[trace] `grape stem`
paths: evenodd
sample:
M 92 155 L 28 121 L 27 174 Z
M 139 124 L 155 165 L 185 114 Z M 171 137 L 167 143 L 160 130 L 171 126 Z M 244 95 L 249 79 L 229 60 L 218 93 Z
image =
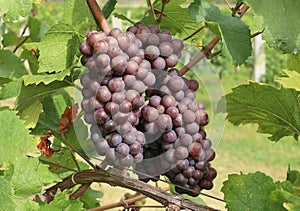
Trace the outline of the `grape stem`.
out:
M 77 184 L 87 184 L 93 182 L 101 182 L 106 183 L 112 186 L 118 186 L 132 190 L 138 192 L 159 202 L 164 206 L 174 205 L 178 206 L 183 209 L 186 209 L 202 211 L 212 211 L 216 209 L 210 207 L 198 204 L 191 201 L 178 196 L 167 193 L 163 190 L 155 187 L 151 185 L 135 179 L 129 177 L 121 174 L 114 174 L 104 171 L 100 169 L 94 170 L 84 170 L 76 173 L 67 177 L 62 181 L 51 187 L 47 189 L 44 195 L 48 198 L 53 198 L 58 189 L 63 190 L 72 188 Z M 76 184 L 72 183 L 76 180 Z M 96 211 L 93 209 L 89 211 Z
M 86 0 L 87 3 L 97 23 L 102 30 L 107 33 L 110 31 L 110 28 L 106 19 L 96 0 Z
M 200 53 L 196 56 L 187 64 L 180 70 L 180 75 L 182 76 L 187 73 L 190 69 L 205 57 L 209 57 L 211 55 L 211 51 L 216 45 L 220 40 L 220 38 L 221 37 L 217 36 L 212 39 L 209 44 L 203 47 Z M 236 7 L 233 9 L 232 13 L 233 17 L 237 12 L 239 14 L 239 18 L 243 18 L 241 17 L 246 13 L 249 8 L 250 7 L 242 3 L 237 3 Z M 243 7 L 240 9 L 241 5 Z

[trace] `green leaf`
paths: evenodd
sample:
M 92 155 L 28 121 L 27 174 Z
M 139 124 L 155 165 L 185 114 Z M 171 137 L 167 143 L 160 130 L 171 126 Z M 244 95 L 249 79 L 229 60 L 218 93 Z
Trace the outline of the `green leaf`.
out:
M 291 182 L 292 186 L 293 184 L 294 191 L 294 195 L 299 196 L 300 198 L 300 172 L 295 170 L 290 170 L 290 166 L 287 172 L 287 178 L 286 180 Z
M 15 201 L 17 205 L 16 209 L 14 210 L 17 211 L 25 211 L 23 210 L 38 211 L 39 209 L 39 204 L 35 202 L 28 198 L 26 198 L 21 200 L 19 199 L 15 200 Z
M 294 211 L 300 210 L 300 197 L 298 197 L 289 192 L 278 189 L 277 189 L 270 194 L 270 199 L 274 201 L 274 202 L 279 204 L 283 207 L 281 208 L 286 208 L 281 210 L 285 210 Z
M 40 52 L 39 62 L 40 66 L 37 73 L 54 72 L 60 72 L 69 68 L 73 65 L 76 53 L 80 50 L 78 50 L 80 44 L 78 34 L 74 30 L 72 26 L 65 24 L 60 23 L 53 26 L 46 34 L 42 42 L 38 44 L 38 48 Z
M 16 160 L 14 164 L 10 165 L 9 170 L 9 176 L 8 180 L 9 180 L 14 190 L 14 195 L 21 197 L 26 197 L 33 194 L 41 193 L 43 186 L 51 183 L 61 181 L 56 175 L 51 173 L 48 169 L 47 165 L 40 164 L 38 158 L 25 158 L 23 157 L 17 160 Z
M 66 193 L 66 191 L 62 192 L 60 192 L 56 193 L 54 200 L 50 203 L 40 207 L 39 211 L 45 211 L 62 210 L 67 211 L 82 210 L 83 203 L 78 200 L 69 200 L 69 196 Z
M 300 53 L 296 53 L 298 54 L 290 54 L 287 61 L 288 65 L 288 69 L 293 70 L 294 70 L 300 73 Z
M 45 85 L 41 83 L 38 85 L 34 85 L 22 86 L 20 94 L 17 99 L 16 104 L 16 109 L 19 113 L 21 119 L 26 120 L 25 125 L 29 125 L 37 122 L 37 120 L 35 117 L 34 119 L 30 118 L 30 113 L 31 115 L 34 111 L 36 116 L 40 114 L 42 110 L 39 110 L 33 107 L 32 104 L 36 104 L 37 105 L 42 101 L 45 97 L 49 96 L 57 91 L 65 88 L 71 85 L 68 84 L 70 83 L 64 82 L 60 82 L 56 81 L 46 85 Z M 53 118 L 52 115 L 50 119 L 48 116 L 49 121 Z M 48 127 L 47 130 L 49 129 Z
M 251 54 L 252 50 L 251 43 L 251 36 L 250 32 L 249 27 L 238 18 L 223 13 L 215 6 L 209 3 L 203 2 L 200 0 L 196 0 L 189 6 L 191 17 L 195 18 L 199 22 L 205 22 L 209 29 L 217 35 L 221 37 L 224 46 L 223 47 L 228 50 L 232 58 L 235 65 L 242 65 Z
M 40 42 L 44 35 L 48 29 L 49 28 L 37 19 L 33 17 L 30 16 L 29 19 L 29 23 L 30 37 L 33 42 Z
M 162 21 L 160 25 L 161 29 L 167 29 L 171 31 L 172 35 L 183 38 L 188 36 L 195 32 L 195 31 L 201 27 L 201 25 L 194 20 L 194 19 L 190 17 L 188 8 L 181 5 L 186 4 L 187 0 L 178 0 L 176 1 L 171 1 L 167 4 L 165 6 L 164 12 L 165 16 L 163 16 Z M 147 25 L 152 24 L 156 24 L 153 19 L 151 12 L 143 19 L 143 22 Z M 153 4 L 154 8 L 160 11 L 162 5 L 161 0 L 156 0 Z
M 39 67 L 38 59 L 37 55 L 30 50 L 32 49 L 28 49 L 24 48 L 20 56 L 20 59 L 26 59 L 28 61 L 30 69 L 32 74 L 37 74 L 37 71 Z
M 130 19 L 126 16 L 122 14 L 114 13 L 114 16 L 119 19 L 122 20 L 127 21 L 131 24 L 135 24 L 135 22 L 134 21 Z
M 1 87 L 1 84 L 0 87 L 0 100 L 2 100 L 18 96 L 18 95 L 20 92 L 22 84 L 22 79 L 19 78 L 18 80 L 9 82 L 5 84 Z
M 36 127 L 32 132 L 34 134 L 41 134 L 49 130 L 47 129 L 51 129 L 54 131 L 58 132 L 59 125 L 61 118 L 61 116 L 66 108 L 67 107 L 72 105 L 71 97 L 70 96 L 66 91 L 61 88 L 65 88 L 63 87 L 59 87 L 59 88 L 48 94 L 41 102 L 43 106 L 43 111 L 40 115 L 38 123 Z
M 299 26 L 300 14 L 298 10 L 300 7 L 300 1 L 288 0 L 283 1 L 281 0 L 273 0 L 271 4 L 269 1 L 263 0 L 248 0 L 247 3 L 258 17 L 259 18 L 263 18 L 263 22 L 262 28 L 265 28 L 264 37 L 269 45 L 285 53 L 291 53 L 296 52 L 300 50 L 300 30 Z
M 86 2 L 87 1 L 77 0 L 65 0 L 64 3 L 64 14 L 62 22 L 63 23 L 67 24 L 74 27 L 74 30 L 80 35 L 85 35 L 89 30 L 97 28 L 97 24 Z
M 14 111 L 6 110 L 2 110 L 0 113 L 0 129 L 1 127 L 0 134 L 0 163 L 12 161 L 21 156 L 25 154 L 33 149 L 33 145 L 31 139 L 29 135 L 29 131 L 24 127 L 23 121 L 20 120 Z
M 41 162 L 49 165 L 49 167 L 50 171 L 56 174 L 60 174 L 62 173 L 69 172 L 71 168 L 72 169 L 76 171 L 76 166 L 71 156 L 71 153 L 69 149 L 62 148 L 58 148 L 59 150 L 58 152 L 54 152 L 51 156 L 52 157 L 48 157 L 41 155 L 39 158 Z M 55 164 L 59 164 L 60 166 L 55 165 Z M 67 167 L 68 168 L 63 168 L 63 167 Z M 57 149 L 57 147 L 54 148 Z
M 283 72 L 285 75 L 278 78 L 277 79 L 276 81 L 280 83 L 286 88 L 290 88 L 294 89 L 298 91 L 300 91 L 300 73 L 299 73 L 295 71 L 284 70 Z
M 221 190 L 224 194 L 224 199 L 226 203 L 226 208 L 229 210 L 253 210 L 257 211 L 274 210 L 285 210 L 276 206 L 278 205 L 269 199 L 270 193 L 276 189 L 275 185 L 272 178 L 260 172 L 252 173 L 246 175 L 244 174 L 236 175 L 238 174 L 232 174 L 228 176 L 228 180 L 224 182 Z
M 256 123 L 259 125 L 258 132 L 272 135 L 269 139 L 273 141 L 277 141 L 284 136 L 292 136 L 295 134 L 300 134 L 300 107 L 299 92 L 293 89 L 284 89 L 286 88 L 277 89 L 268 85 L 250 82 L 250 84 L 242 85 L 234 88 L 232 93 L 226 95 L 227 119 L 235 125 L 252 123 Z M 222 108 L 222 104 L 225 99 L 223 98 L 219 103 L 218 108 Z
M 102 11 L 106 19 L 108 18 L 115 9 L 115 5 L 116 5 L 118 1 L 116 0 L 110 0 L 106 1 L 106 2 L 104 6 L 103 5 Z
M 43 82 L 46 86 L 47 85 L 55 81 L 63 81 L 66 76 L 70 76 L 71 72 L 70 73 L 70 69 L 57 73 L 47 74 L 28 75 L 23 76 L 25 86 L 26 86 L 30 84 L 34 84 L 38 85 L 38 84 Z
M 0 202 L 1 200 L 0 206 L 0 210 L 2 211 L 11 210 L 15 210 L 15 209 L 17 206 L 15 202 L 12 197 L 13 193 L 13 189 L 8 181 L 1 176 L 0 177 Z
M 0 4 L 1 6 L 0 11 L 0 15 L 1 17 L 4 13 L 5 14 L 4 19 L 7 22 L 12 22 L 18 20 L 20 16 L 24 17 L 28 15 L 32 7 L 32 0 L 13 0 L 15 1 L 0 0 Z
M 23 64 L 20 60 L 12 51 L 8 50 L 0 50 L 0 76 L 1 78 L 5 78 L 13 80 L 27 74 L 27 71 Z
M 84 194 L 80 197 L 80 202 L 81 200 L 84 204 L 84 208 L 88 209 L 100 206 L 99 200 L 96 199 L 101 198 L 103 197 L 103 193 L 100 191 L 96 191 L 92 189 L 89 187 Z
M 10 46 L 14 46 L 16 45 L 18 41 L 18 37 L 17 37 L 16 33 L 12 32 L 13 31 L 9 31 L 3 35 L 3 40 L 2 42 L 4 47 Z

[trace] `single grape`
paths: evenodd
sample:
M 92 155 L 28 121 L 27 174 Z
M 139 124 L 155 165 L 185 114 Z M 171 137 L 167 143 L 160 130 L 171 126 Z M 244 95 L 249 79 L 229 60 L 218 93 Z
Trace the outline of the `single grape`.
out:
M 170 56 L 173 52 L 173 45 L 169 42 L 164 42 L 160 43 L 159 47 L 160 55 L 164 57 L 166 57 Z
M 109 118 L 104 109 L 103 108 L 99 108 L 101 109 L 97 109 L 94 113 L 94 116 L 96 123 L 101 124 L 105 123 L 108 119 Z
M 152 61 L 152 68 L 155 69 L 160 70 L 164 70 L 166 66 L 166 62 L 165 61 L 162 57 L 160 57 L 156 58 L 156 59 Z
M 121 142 L 122 144 L 122 139 L 121 135 L 118 134 L 118 133 L 114 133 L 109 137 L 108 142 L 111 147 L 117 147 Z
M 174 179 L 175 179 L 175 181 L 177 184 L 184 185 L 188 182 L 188 180 L 184 175 L 180 173 L 181 174 L 177 174 Z
M 167 67 L 175 67 L 178 63 L 179 58 L 178 57 L 176 54 L 172 54 L 165 59 Z
M 118 75 L 122 75 L 124 73 L 126 68 L 127 68 L 128 64 L 127 58 L 123 55 L 119 55 L 117 56 L 111 60 L 111 66 L 113 69 L 115 74 Z
M 122 157 L 126 157 L 129 153 L 130 149 L 128 145 L 124 143 L 120 143 L 116 148 L 115 150 L 117 155 L 117 156 Z
M 189 161 L 186 159 L 181 160 L 177 161 L 176 168 L 181 171 L 186 169 L 186 167 L 187 169 L 189 165 Z
M 111 93 L 107 87 L 106 86 L 103 86 L 99 87 L 99 88 L 97 92 L 96 98 L 99 102 L 104 103 L 105 103 L 109 101 L 110 101 L 111 97 Z
M 152 61 L 158 58 L 160 54 L 160 51 L 158 47 L 154 45 L 148 45 L 150 46 L 146 47 L 145 52 L 145 58 L 146 58 L 151 61 Z
M 178 160 L 182 160 L 186 158 L 187 158 L 189 153 L 187 148 L 183 146 L 178 146 L 175 150 L 176 157 Z

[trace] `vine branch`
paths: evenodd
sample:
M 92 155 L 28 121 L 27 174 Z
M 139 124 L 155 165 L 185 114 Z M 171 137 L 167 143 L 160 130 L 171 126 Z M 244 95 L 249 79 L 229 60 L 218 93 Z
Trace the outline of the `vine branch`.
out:
M 86 0 L 87 3 L 97 23 L 104 32 L 109 32 L 110 30 L 110 28 L 106 19 L 96 0 Z
M 61 182 L 47 189 L 44 195 L 48 198 L 50 198 L 54 196 L 58 189 L 62 190 L 69 189 L 73 187 L 78 184 L 88 184 L 92 182 L 103 182 L 108 184 L 112 186 L 118 186 L 132 190 L 138 192 L 159 202 L 164 206 L 175 205 L 183 209 L 187 209 L 201 211 L 214 211 L 215 209 L 207 206 L 196 204 L 191 201 L 178 196 L 167 193 L 163 190 L 150 185 L 138 180 L 128 177 L 124 175 L 116 175 L 100 169 L 96 170 L 86 170 L 75 173 L 67 177 Z

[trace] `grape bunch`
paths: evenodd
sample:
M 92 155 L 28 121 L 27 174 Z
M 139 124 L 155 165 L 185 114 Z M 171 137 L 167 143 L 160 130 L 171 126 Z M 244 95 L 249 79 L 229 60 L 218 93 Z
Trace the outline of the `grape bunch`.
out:
M 204 104 L 196 101 L 196 92 L 199 86 L 198 81 L 180 76 L 179 71 L 174 68 L 177 64 L 184 46 L 180 39 L 173 38 L 169 30 L 160 30 L 157 26 L 151 25 L 147 27 L 139 21 L 124 32 L 117 28 L 112 29 L 109 33 L 91 31 L 87 33 L 86 40 L 80 45 L 81 59 L 82 64 L 86 66 L 88 71 L 81 76 L 82 91 L 83 99 L 80 105 L 84 111 L 84 121 L 90 125 L 91 138 L 98 154 L 104 156 L 109 165 L 128 167 L 134 164 L 140 180 L 146 181 L 159 179 L 160 175 L 167 176 L 172 183 L 177 185 L 175 190 L 179 193 L 186 193 L 193 196 L 198 195 L 202 189 L 211 189 L 213 185 L 212 181 L 216 176 L 216 170 L 212 168 L 210 162 L 214 159 L 215 153 L 211 147 L 211 141 L 207 138 L 203 127 L 209 123 L 209 117 L 205 110 Z

